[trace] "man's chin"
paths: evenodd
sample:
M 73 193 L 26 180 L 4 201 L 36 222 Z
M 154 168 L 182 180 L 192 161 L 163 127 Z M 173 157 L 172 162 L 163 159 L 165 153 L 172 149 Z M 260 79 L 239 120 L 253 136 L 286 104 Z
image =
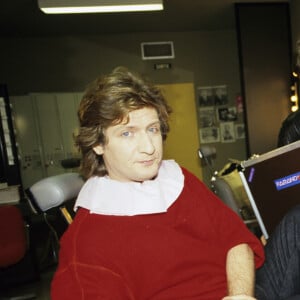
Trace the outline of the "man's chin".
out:
M 152 180 L 156 178 L 158 174 L 158 169 L 152 172 L 145 172 L 144 174 L 140 174 L 136 176 L 136 180 L 135 181 L 139 182 L 143 182 L 148 180 Z
M 152 180 L 156 178 L 158 174 L 161 163 L 161 162 L 156 161 L 149 165 L 144 165 L 141 167 L 140 165 L 136 170 L 136 175 L 134 181 L 141 182 L 149 180 Z

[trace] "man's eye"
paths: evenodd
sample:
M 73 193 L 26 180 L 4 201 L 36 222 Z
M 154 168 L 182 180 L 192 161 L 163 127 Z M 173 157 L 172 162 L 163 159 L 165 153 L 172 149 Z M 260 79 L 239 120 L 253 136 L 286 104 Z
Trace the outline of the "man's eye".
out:
M 132 132 L 128 131 L 125 131 L 124 133 L 123 131 L 121 135 L 125 137 L 128 137 L 132 135 Z
M 160 128 L 158 127 L 151 127 L 150 126 L 149 131 L 153 133 L 157 133 L 160 132 Z

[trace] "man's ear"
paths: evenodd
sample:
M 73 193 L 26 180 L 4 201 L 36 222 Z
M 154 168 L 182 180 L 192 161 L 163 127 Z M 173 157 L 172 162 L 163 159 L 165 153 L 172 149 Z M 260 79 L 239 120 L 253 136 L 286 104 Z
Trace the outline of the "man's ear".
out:
M 104 151 L 103 146 L 99 144 L 100 145 L 98 145 L 94 147 L 93 146 L 93 151 L 98 155 L 102 155 Z

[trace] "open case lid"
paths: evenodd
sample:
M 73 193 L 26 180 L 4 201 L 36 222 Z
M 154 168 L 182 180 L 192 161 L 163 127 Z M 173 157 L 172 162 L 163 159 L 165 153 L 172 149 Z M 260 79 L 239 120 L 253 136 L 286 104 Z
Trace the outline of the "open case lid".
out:
M 285 214 L 293 207 L 300 203 L 300 140 L 293 143 L 276 149 L 251 159 L 242 162 L 241 165 L 240 175 L 247 194 L 257 219 L 265 238 L 268 238 Z

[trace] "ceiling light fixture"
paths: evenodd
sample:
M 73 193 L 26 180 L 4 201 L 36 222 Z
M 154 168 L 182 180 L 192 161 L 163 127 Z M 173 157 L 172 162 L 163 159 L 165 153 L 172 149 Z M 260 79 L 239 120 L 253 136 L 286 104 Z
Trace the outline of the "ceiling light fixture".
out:
M 57 14 L 80 13 L 99 13 L 122 12 L 147 11 L 163 10 L 163 5 L 162 0 L 38 0 L 39 7 L 44 13 L 51 14 Z

